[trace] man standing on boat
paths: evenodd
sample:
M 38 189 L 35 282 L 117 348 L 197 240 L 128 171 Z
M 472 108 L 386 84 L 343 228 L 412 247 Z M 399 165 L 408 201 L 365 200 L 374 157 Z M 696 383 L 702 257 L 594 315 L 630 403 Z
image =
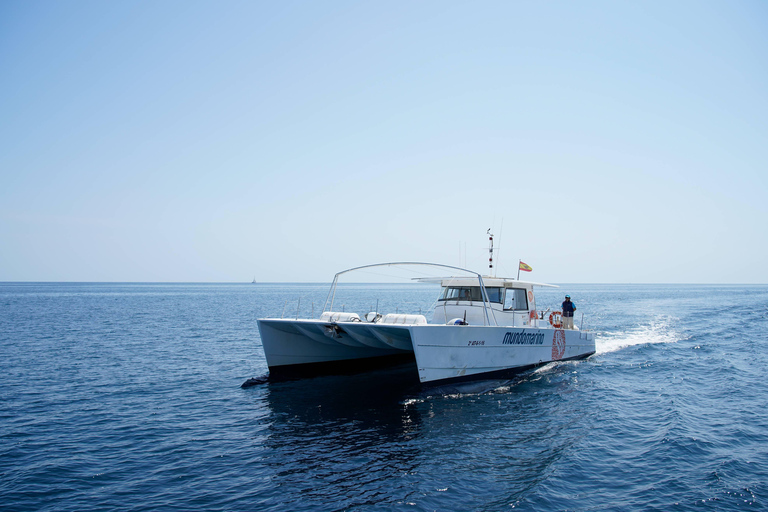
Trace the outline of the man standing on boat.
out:
M 573 320 L 573 315 L 576 308 L 575 304 L 571 300 L 569 295 L 565 295 L 565 300 L 562 304 L 562 308 L 563 326 L 566 329 L 574 329 Z

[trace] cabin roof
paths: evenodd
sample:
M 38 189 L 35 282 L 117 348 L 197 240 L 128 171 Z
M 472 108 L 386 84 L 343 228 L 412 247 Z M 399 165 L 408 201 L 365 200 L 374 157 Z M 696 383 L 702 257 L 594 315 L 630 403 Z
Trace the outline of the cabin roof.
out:
M 482 276 L 483 283 L 487 287 L 493 287 L 518 288 L 520 287 L 529 288 L 534 286 L 559 288 L 559 286 L 550 284 L 518 280 L 511 278 L 507 278 L 488 276 Z M 442 287 L 457 286 L 479 286 L 479 281 L 477 277 L 460 276 L 462 277 L 437 277 L 417 278 L 413 279 L 420 282 L 435 283 L 439 283 Z

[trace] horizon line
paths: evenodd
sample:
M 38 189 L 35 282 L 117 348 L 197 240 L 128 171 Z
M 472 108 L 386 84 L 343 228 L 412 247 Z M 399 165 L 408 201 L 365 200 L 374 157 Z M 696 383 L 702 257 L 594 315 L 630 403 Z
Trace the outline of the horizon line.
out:
M 227 284 L 231 285 L 276 284 L 332 284 L 332 281 L 258 281 L 254 282 L 242 281 L 30 281 L 15 280 L 11 281 L 0 281 L 0 284 Z M 768 283 L 724 282 L 562 282 L 552 281 L 551 284 L 583 285 L 735 285 L 758 286 L 768 286 Z M 400 282 L 369 281 L 362 281 L 358 282 L 347 282 L 338 284 L 426 284 L 406 281 Z

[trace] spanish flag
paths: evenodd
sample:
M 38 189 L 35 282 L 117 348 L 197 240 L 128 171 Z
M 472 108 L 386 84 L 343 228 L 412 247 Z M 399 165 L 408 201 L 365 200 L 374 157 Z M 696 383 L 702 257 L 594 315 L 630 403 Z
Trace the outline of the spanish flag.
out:
M 519 270 L 523 271 L 530 272 L 532 271 L 532 267 L 525 263 L 521 261 L 519 263 Z

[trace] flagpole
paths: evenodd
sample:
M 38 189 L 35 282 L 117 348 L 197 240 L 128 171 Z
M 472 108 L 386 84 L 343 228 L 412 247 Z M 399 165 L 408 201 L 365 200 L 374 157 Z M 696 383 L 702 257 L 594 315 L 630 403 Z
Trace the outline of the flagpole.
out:
M 521 260 L 519 260 L 518 268 L 517 279 L 519 281 L 520 270 L 520 266 Z

